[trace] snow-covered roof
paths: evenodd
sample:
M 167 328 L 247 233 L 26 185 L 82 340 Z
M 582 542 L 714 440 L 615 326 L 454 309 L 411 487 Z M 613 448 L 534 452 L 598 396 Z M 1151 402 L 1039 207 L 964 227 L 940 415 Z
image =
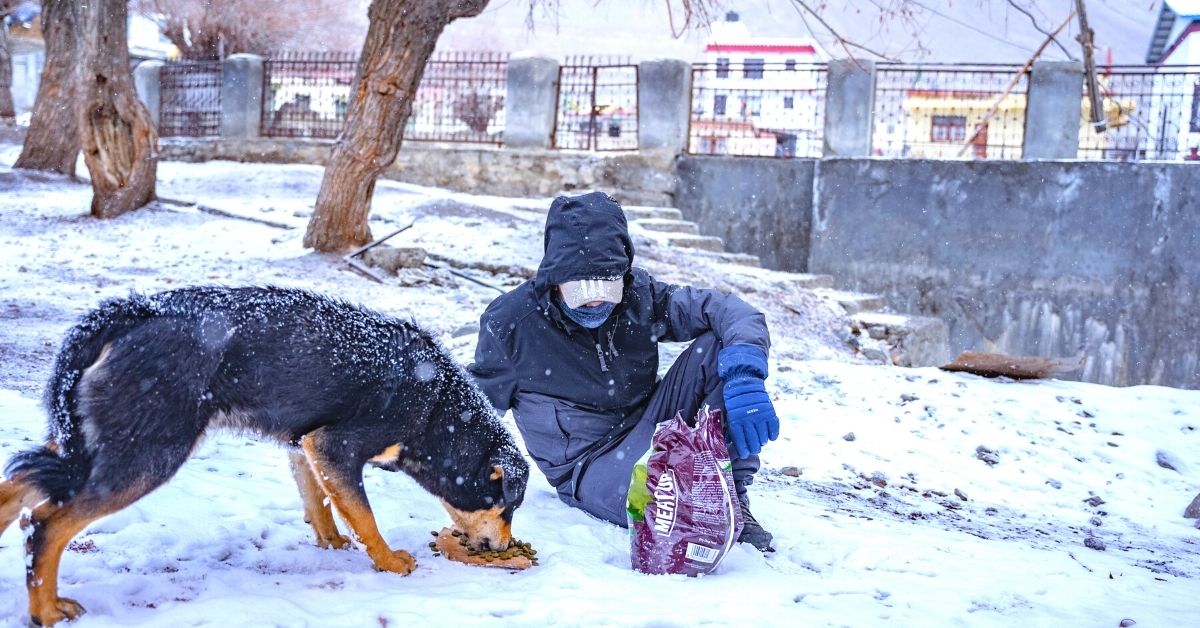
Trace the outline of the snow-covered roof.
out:
M 1166 5 L 1177 15 L 1184 18 L 1200 18 L 1200 0 L 1165 0 Z

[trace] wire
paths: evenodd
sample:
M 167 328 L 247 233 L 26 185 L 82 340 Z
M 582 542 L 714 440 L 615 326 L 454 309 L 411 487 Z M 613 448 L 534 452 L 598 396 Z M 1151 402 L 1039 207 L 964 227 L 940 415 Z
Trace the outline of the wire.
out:
M 1026 47 L 1014 43 L 1008 40 L 994 35 L 971 24 L 945 14 L 922 3 L 915 0 L 908 0 L 912 4 L 940 17 L 995 41 L 1000 42 L 1023 51 L 1028 51 Z

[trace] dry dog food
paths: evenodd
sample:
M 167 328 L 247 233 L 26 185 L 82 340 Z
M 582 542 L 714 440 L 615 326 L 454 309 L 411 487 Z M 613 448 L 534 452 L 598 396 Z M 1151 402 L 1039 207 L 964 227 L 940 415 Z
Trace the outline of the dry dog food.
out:
M 435 556 L 442 555 L 451 560 L 467 564 L 521 570 L 538 565 L 537 552 L 529 544 L 514 538 L 508 549 L 480 551 L 471 548 L 467 537 L 463 532 L 446 527 L 440 531 L 430 531 L 437 538 L 428 544 Z

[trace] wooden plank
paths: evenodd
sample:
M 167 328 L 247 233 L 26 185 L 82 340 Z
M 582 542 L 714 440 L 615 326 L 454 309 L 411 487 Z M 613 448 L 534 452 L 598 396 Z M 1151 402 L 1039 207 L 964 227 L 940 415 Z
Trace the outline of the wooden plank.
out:
M 950 363 L 939 367 L 943 370 L 957 372 L 966 372 L 986 377 L 1007 377 L 1015 379 L 1044 379 L 1072 372 L 1082 368 L 1084 361 L 1084 356 L 1065 358 L 1053 358 L 1034 356 L 1011 356 L 997 353 L 963 352 Z

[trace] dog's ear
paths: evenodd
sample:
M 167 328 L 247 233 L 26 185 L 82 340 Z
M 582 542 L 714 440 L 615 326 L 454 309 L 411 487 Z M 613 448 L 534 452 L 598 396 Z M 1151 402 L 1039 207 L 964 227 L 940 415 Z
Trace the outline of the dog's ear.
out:
M 491 472 L 489 476 L 489 480 L 501 482 L 501 488 L 503 499 L 506 505 L 515 507 L 522 502 L 528 478 L 528 465 L 520 454 L 513 451 L 506 451 L 502 449 L 494 452 L 491 458 Z

